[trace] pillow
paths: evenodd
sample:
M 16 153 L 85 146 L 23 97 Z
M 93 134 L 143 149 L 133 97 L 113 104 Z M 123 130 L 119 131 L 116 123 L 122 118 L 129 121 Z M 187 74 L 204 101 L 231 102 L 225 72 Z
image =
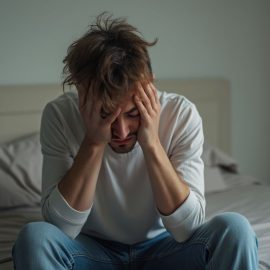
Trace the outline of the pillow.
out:
M 32 206 L 40 204 L 41 192 L 41 181 L 42 159 L 41 149 L 39 141 L 39 135 L 35 133 L 1 145 L 0 148 L 0 209 L 23 206 Z
M 223 178 L 220 168 L 216 167 L 211 167 L 205 166 L 204 170 L 205 184 L 205 193 L 216 192 L 222 191 L 227 189 L 227 187 L 226 183 Z
M 217 148 L 206 142 L 205 142 L 203 147 L 203 151 L 202 158 L 204 162 L 205 166 L 211 167 L 215 167 L 218 166 L 226 170 L 236 173 L 238 172 L 238 163 L 230 156 L 225 153 L 221 150 Z
M 236 161 L 231 157 L 219 149 L 206 142 L 204 144 L 202 157 L 205 166 L 204 170 L 205 182 L 205 193 L 223 191 L 229 188 L 227 183 L 223 176 L 223 170 L 234 173 L 237 173 L 238 169 L 238 165 Z

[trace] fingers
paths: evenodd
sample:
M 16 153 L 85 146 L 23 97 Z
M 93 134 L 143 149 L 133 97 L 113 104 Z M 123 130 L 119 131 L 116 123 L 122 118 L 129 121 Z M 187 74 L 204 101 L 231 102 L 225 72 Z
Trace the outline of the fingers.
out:
M 101 105 L 102 107 L 102 102 L 96 98 L 94 96 L 93 92 L 91 88 L 89 88 L 88 92 L 87 90 L 86 104 L 86 108 L 88 112 L 89 113 L 93 113 L 94 110 L 100 111 Z
M 82 107 L 83 108 L 85 106 L 86 102 L 87 93 L 81 86 L 77 85 L 76 86 L 78 93 L 79 103 L 79 107 L 80 111 Z
M 146 88 L 146 92 L 149 99 L 151 103 L 153 109 L 157 110 L 157 108 L 159 104 L 159 100 L 156 88 L 155 87 L 152 83 L 148 83 L 150 84 L 147 84 Z
M 155 87 L 152 83 L 142 84 L 143 83 L 138 83 L 137 87 L 138 91 L 136 95 L 138 97 L 135 102 L 139 102 L 139 100 L 141 104 L 139 106 L 140 108 L 142 104 L 145 107 L 146 111 L 145 113 L 147 113 L 151 116 L 153 114 L 158 112 L 160 105 L 158 96 L 157 91 Z
M 140 98 L 140 100 L 143 104 L 149 113 L 151 111 L 152 107 L 151 101 L 150 101 L 148 96 L 144 87 L 141 83 L 139 83 L 137 89 L 138 89 L 138 93 Z
M 155 87 L 153 91 L 154 92 L 154 96 L 156 104 L 160 105 L 160 103 L 157 90 Z
M 141 99 L 137 96 L 134 97 L 135 103 L 139 111 L 141 119 L 145 121 L 148 121 L 149 117 L 149 116 L 148 112 Z
M 90 88 L 88 90 L 81 85 L 77 85 L 78 94 L 79 102 L 79 109 L 81 113 L 85 112 L 87 113 L 91 112 L 92 106 L 94 103 L 93 98 L 93 94 Z
M 112 114 L 105 118 L 107 119 L 105 121 L 109 124 L 111 125 L 116 119 L 119 115 L 121 112 L 121 108 L 118 107 Z

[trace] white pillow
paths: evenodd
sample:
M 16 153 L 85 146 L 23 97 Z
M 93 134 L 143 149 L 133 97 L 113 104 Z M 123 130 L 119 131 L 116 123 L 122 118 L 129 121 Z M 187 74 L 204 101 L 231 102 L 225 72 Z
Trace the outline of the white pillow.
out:
M 219 149 L 206 142 L 205 141 L 202 157 L 205 167 L 204 171 L 205 179 L 205 193 L 223 191 L 229 188 L 229 186 L 226 181 L 226 180 L 223 176 L 223 170 L 230 172 L 237 173 L 238 169 L 238 165 L 236 161 L 231 157 Z
M 203 147 L 203 151 L 202 158 L 204 162 L 205 166 L 211 167 L 215 167 L 218 166 L 223 168 L 229 171 L 237 173 L 238 169 L 238 164 L 235 159 L 234 159 L 230 156 L 219 149 L 206 142 L 205 142 Z
M 222 176 L 220 168 L 216 167 L 211 167 L 205 166 L 204 170 L 205 182 L 205 193 L 216 192 L 222 191 L 227 189 L 227 185 Z
M 14 207 L 40 205 L 41 189 L 41 179 L 42 157 L 38 134 L 31 134 L 0 146 L 0 209 Z

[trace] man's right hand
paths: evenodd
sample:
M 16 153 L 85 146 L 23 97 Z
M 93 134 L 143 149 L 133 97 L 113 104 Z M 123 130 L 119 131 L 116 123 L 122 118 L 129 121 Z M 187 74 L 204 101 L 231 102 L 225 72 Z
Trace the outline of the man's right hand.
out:
M 110 142 L 111 138 L 111 126 L 121 112 L 121 108 L 117 108 L 113 113 L 106 115 L 106 117 L 102 117 L 101 111 L 103 106 L 102 101 L 97 98 L 93 96 L 91 89 L 87 91 L 83 88 L 77 87 L 78 91 L 79 101 L 79 108 L 86 130 L 86 134 L 85 138 L 90 145 L 96 145 L 98 146 L 105 145 Z
M 102 161 L 105 146 L 111 139 L 111 125 L 120 113 L 120 109 L 106 117 L 102 117 L 101 113 L 102 105 L 101 101 L 91 95 L 91 91 L 86 91 L 80 88 L 77 88 L 79 97 L 79 109 L 85 125 L 86 131 L 85 137 L 82 143 L 71 167 L 69 170 L 59 183 L 58 186 L 60 192 L 70 206 L 79 211 L 84 211 L 90 208 L 93 203 L 99 173 Z

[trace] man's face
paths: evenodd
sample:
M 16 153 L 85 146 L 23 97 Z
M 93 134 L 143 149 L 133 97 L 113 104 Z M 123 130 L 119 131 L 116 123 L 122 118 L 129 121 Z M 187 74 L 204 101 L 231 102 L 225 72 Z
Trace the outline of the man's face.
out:
M 112 136 L 109 145 L 115 152 L 120 153 L 126 153 L 132 150 L 137 141 L 137 134 L 139 129 L 140 123 L 140 115 L 138 110 L 134 102 L 134 92 L 131 92 L 124 97 L 119 104 L 120 109 L 121 107 L 121 112 L 114 122 L 112 123 L 111 128 L 111 132 Z

